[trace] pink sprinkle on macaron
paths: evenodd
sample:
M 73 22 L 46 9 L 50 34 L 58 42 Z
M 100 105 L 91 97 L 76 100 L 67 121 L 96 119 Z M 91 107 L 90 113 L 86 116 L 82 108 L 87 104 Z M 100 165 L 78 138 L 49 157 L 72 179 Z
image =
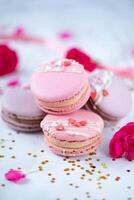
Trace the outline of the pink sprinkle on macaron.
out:
M 108 90 L 104 89 L 103 90 L 103 96 L 108 96 L 109 94 Z
M 57 126 L 56 129 L 56 130 L 61 131 L 63 131 L 65 129 L 63 125 L 61 124 Z
M 72 64 L 71 63 L 69 60 L 65 60 L 63 63 L 63 65 L 66 67 Z

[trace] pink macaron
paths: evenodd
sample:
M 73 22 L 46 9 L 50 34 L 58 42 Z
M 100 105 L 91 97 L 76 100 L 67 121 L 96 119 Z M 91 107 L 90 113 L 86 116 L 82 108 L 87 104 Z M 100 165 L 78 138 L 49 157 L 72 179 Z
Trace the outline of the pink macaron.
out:
M 36 70 L 33 74 L 31 78 L 31 89 L 35 97 L 37 103 L 40 108 L 46 112 L 52 114 L 60 115 L 61 114 L 66 114 L 71 113 L 79 109 L 86 103 L 89 98 L 90 94 L 90 88 L 88 80 L 87 75 L 82 65 L 72 60 L 64 59 L 63 60 L 55 61 L 48 64 L 42 66 Z
M 110 72 L 109 71 L 96 69 L 91 73 L 89 75 L 89 81 L 91 88 L 91 96 L 88 101 L 86 107 L 92 109 L 101 115 L 103 118 L 107 120 L 111 120 L 115 121 L 120 119 L 126 116 L 129 112 L 132 106 L 132 99 L 130 90 L 129 90 L 124 81 L 124 80 Z
M 41 127 L 44 133 L 44 136 L 45 140 L 52 151 L 56 154 L 64 156 L 76 156 L 85 155 L 94 152 L 100 144 L 101 142 L 102 135 L 104 124 L 102 118 L 98 115 L 92 112 L 90 112 L 84 109 L 82 109 L 70 114 L 57 116 L 49 114 L 45 116 L 45 117 L 41 123 Z
M 2 107 L 1 116 L 2 118 L 10 128 L 12 128 L 15 130 L 23 132 L 37 132 L 41 130 L 40 125 L 41 120 L 44 118 L 45 114 L 45 113 L 40 110 L 37 106 L 34 98 L 29 87 L 14 87 L 16 88 L 11 88 L 5 91 L 5 92 L 2 99 Z

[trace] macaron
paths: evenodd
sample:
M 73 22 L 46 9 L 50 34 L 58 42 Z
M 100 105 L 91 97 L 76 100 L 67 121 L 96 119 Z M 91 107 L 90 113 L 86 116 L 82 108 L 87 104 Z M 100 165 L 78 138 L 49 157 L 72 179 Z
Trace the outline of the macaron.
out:
M 1 116 L 2 118 L 6 123 L 9 127 L 15 130 L 25 132 L 36 132 L 41 130 L 40 125 L 41 120 L 42 120 L 45 115 L 37 106 L 34 99 L 30 89 L 29 87 L 14 87 L 16 88 L 11 88 L 5 91 L 4 95 L 3 93 L 2 103 L 2 107 Z
M 104 123 L 101 117 L 95 113 L 94 112 L 90 112 L 84 109 L 82 109 L 70 114 L 57 116 L 55 115 L 47 114 L 41 123 L 41 127 L 44 133 L 45 142 L 47 143 L 49 147 L 55 154 L 63 156 L 76 156 L 85 155 L 93 152 L 97 149 L 101 142 L 102 135 L 104 124 Z
M 73 60 L 66 59 L 62 59 L 64 60 L 55 61 L 48 64 L 44 65 L 39 68 L 32 74 L 31 81 L 31 89 L 38 105 L 42 110 L 48 113 L 58 115 L 71 113 L 78 110 L 79 109 L 86 103 L 89 98 L 90 94 L 90 88 L 88 80 L 87 75 L 82 65 L 81 65 L 77 62 Z
M 100 114 L 105 120 L 109 120 L 116 121 L 126 116 L 129 112 L 132 106 L 132 100 L 131 93 L 124 81 L 124 80 L 110 72 L 106 70 L 102 70 L 96 69 L 88 75 L 91 88 L 91 95 L 88 102 L 87 101 L 86 107 L 92 109 L 96 112 Z

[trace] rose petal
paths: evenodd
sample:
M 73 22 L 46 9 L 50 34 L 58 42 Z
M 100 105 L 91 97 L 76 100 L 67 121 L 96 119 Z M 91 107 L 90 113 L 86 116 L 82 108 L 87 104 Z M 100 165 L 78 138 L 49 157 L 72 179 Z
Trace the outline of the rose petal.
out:
M 67 31 L 62 31 L 64 32 L 61 32 L 58 34 L 60 39 L 65 40 L 70 39 L 74 36 L 73 35 L 71 32 Z
M 73 49 L 69 49 L 66 54 L 65 57 L 65 58 L 72 59 L 78 62 L 84 66 L 85 70 L 89 71 L 93 71 L 98 65 L 98 63 L 96 62 L 89 56 L 81 50 L 77 48 L 71 48 Z
M 122 157 L 122 156 L 124 152 L 123 144 L 122 144 L 121 140 L 117 139 L 117 141 L 114 137 L 110 142 L 109 148 L 109 152 L 110 156 L 114 159 Z
M 12 80 L 14 81 L 9 81 L 7 84 L 8 87 L 14 87 L 20 85 L 20 81 L 18 80 Z
M 10 181 L 15 183 L 20 181 L 22 179 L 26 178 L 26 176 L 22 171 L 16 170 L 10 169 L 12 170 L 10 170 L 6 173 L 5 174 L 5 178 Z
M 126 156 L 125 154 L 126 157 L 129 161 L 134 160 L 134 150 L 132 151 L 126 152 Z
M 6 45 L 2 44 L 4 45 L 0 45 L 0 76 L 8 74 L 13 72 L 16 71 L 17 66 L 18 62 L 18 58 L 17 53 Z

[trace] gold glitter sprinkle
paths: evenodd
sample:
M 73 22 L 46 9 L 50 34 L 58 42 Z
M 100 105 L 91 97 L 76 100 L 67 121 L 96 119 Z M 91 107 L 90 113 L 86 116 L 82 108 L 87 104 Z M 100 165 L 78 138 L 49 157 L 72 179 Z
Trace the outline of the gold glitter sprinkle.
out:
M 120 179 L 120 177 L 116 177 L 115 180 L 115 181 L 119 181 Z
M 0 158 L 4 158 L 4 155 L 0 154 Z
M 38 166 L 38 170 L 41 171 L 43 171 L 43 167 L 42 166 Z
M 10 157 L 13 159 L 15 159 L 17 157 L 13 155 L 13 156 Z
M 44 164 L 48 163 L 48 160 L 45 160 L 41 162 L 42 165 L 46 165 Z
M 101 176 L 97 179 L 100 180 L 106 180 L 108 178 L 104 176 Z
M 72 166 L 76 166 L 75 162 L 74 164 L 73 162 Z
M 52 180 L 49 182 L 54 183 L 56 182 Z
M 2 183 L 1 186 L 3 187 L 7 186 L 6 185 Z
M 107 169 L 107 167 L 105 163 L 101 163 L 101 166 L 104 168 L 102 169 Z
M 87 172 L 88 174 L 93 175 L 93 174 L 90 170 L 86 170 L 86 174 Z
M 17 167 L 18 171 L 19 170 L 23 169 L 21 167 Z
M 76 170 L 74 169 L 76 168 L 71 168 L 72 171 Z
M 82 167 L 80 169 L 82 170 L 86 168 Z
M 89 155 L 96 155 L 96 152 L 91 152 L 93 153 L 89 153 Z
M 69 171 L 70 169 L 69 168 L 65 168 L 64 171 Z
M 73 186 L 73 184 L 71 183 L 68 185 Z
M 87 176 L 84 174 L 82 174 L 82 176 Z
M 109 173 L 105 175 L 108 177 L 111 175 Z
M 86 195 L 87 193 L 87 195 L 91 193 L 87 192 L 85 192 Z

